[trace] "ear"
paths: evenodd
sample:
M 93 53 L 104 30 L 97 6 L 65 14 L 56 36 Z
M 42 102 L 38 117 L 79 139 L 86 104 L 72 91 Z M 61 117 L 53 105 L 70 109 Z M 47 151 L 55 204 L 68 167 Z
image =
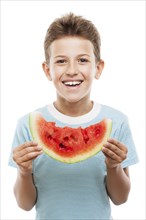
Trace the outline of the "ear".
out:
M 98 60 L 96 67 L 97 69 L 95 77 L 97 79 L 99 79 L 102 73 L 104 66 L 104 62 L 105 61 L 101 60 L 99 62 Z
M 49 81 L 51 81 L 52 80 L 50 72 L 50 69 L 47 63 L 45 62 L 43 62 L 42 65 L 43 70 L 45 74 Z

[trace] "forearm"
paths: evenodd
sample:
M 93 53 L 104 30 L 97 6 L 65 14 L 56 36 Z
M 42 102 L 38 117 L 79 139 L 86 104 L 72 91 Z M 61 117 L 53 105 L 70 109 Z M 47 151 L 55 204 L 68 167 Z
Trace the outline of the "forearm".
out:
M 130 189 L 130 180 L 128 176 L 125 172 L 121 166 L 120 164 L 119 166 L 118 166 L 114 168 L 107 168 L 107 172 L 106 183 L 107 191 L 110 197 L 114 204 L 119 205 L 127 201 L 128 196 Z
M 23 175 L 18 171 L 16 182 L 14 186 L 14 193 L 18 204 L 20 208 L 24 209 L 24 210 L 28 211 L 32 209 L 36 202 L 37 194 L 36 189 L 33 182 L 32 174 Z

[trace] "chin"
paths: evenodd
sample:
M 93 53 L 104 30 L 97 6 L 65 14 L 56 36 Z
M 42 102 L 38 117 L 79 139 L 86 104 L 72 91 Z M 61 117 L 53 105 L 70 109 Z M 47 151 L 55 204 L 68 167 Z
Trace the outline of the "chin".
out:
M 76 103 L 80 101 L 81 100 L 77 100 L 75 99 L 73 100 L 65 100 L 68 102 L 74 104 L 72 103 Z
M 69 99 L 66 99 L 67 102 L 72 103 L 76 103 L 80 101 L 81 99 L 82 98 L 76 99 L 78 98 L 73 98 Z

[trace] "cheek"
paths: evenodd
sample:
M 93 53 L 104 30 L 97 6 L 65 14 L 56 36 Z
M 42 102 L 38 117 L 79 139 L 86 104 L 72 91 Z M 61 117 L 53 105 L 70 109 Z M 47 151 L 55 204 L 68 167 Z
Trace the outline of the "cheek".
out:
M 50 67 L 50 71 L 52 79 L 56 81 L 56 80 L 60 78 L 64 71 L 63 72 L 63 68 L 56 67 L 52 67 L 51 69 Z
M 96 69 L 93 67 L 89 66 L 83 69 L 82 70 L 83 73 L 89 81 L 92 81 L 96 74 Z

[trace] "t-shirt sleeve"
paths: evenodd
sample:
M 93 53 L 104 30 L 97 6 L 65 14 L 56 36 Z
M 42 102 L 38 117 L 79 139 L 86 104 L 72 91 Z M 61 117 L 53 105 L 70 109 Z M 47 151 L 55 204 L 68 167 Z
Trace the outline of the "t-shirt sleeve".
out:
M 122 162 L 122 166 L 123 168 L 134 164 L 139 162 L 137 161 L 139 161 L 136 149 L 133 138 L 129 124 L 128 119 L 129 118 L 126 118 L 121 125 L 121 127 L 119 132 L 119 136 L 118 140 L 124 144 L 125 144 L 128 149 L 127 158 Z
M 13 159 L 13 157 L 12 153 L 14 148 L 26 142 L 32 141 L 32 139 L 29 128 L 29 118 L 27 114 L 26 116 L 25 116 L 18 120 L 14 136 L 12 144 L 12 147 L 8 163 L 8 165 L 15 167 L 17 167 L 17 165 Z

